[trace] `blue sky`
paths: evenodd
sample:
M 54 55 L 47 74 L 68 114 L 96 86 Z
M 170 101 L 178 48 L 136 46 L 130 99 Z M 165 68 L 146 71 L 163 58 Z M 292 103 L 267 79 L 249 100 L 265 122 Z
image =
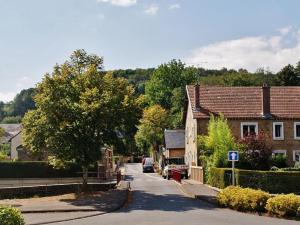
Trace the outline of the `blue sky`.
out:
M 6 101 L 10 100 L 22 89 L 35 86 L 46 72 L 51 72 L 53 65 L 64 62 L 73 50 L 83 48 L 89 52 L 103 56 L 106 69 L 155 67 L 174 58 L 183 60 L 189 65 L 202 66 L 208 68 L 245 68 L 253 72 L 260 67 L 268 68 L 273 71 L 277 71 L 281 67 L 289 63 L 295 64 L 300 58 L 300 1 L 294 0 L 147 0 L 0 0 L 0 95 L 0 100 Z

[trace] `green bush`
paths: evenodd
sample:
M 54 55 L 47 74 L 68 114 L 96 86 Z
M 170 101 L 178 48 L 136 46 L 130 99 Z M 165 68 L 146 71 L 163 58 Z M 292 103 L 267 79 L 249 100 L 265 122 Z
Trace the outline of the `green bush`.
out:
M 247 188 L 260 189 L 266 191 L 270 193 L 291 193 L 300 194 L 300 171 L 263 171 L 249 170 L 245 170 L 235 169 L 236 175 L 236 184 L 242 187 Z M 231 169 L 227 168 L 210 168 L 210 175 L 209 184 L 215 187 L 222 188 L 226 187 L 231 185 Z
M 229 186 L 220 192 L 217 197 L 218 199 L 219 204 L 224 207 L 228 207 L 239 211 L 247 211 L 262 212 L 265 210 L 265 206 L 267 201 L 270 197 L 270 195 L 264 191 L 251 189 L 249 188 L 243 188 L 236 186 Z
M 230 185 L 231 185 L 231 169 L 223 168 L 212 168 L 207 172 L 211 174 L 210 175 L 208 178 L 208 183 L 212 186 L 217 187 L 222 189 Z
M 80 172 L 82 171 L 81 167 L 73 163 L 69 163 L 64 169 L 56 169 L 49 165 L 48 162 L 37 161 L 25 162 L 18 161 L 14 162 L 0 162 L 0 178 L 50 178 L 73 177 L 81 177 L 82 175 Z M 97 171 L 96 166 L 89 171 Z
M 15 208 L 11 207 L 4 206 L 0 206 L 0 224 L 3 225 L 25 225 L 25 223 L 24 219 L 21 214 L 19 210 Z
M 266 210 L 271 214 L 280 216 L 285 217 L 290 216 L 294 217 L 298 215 L 299 217 L 300 215 L 300 197 L 297 196 L 293 194 L 290 194 L 286 195 L 279 195 L 271 198 L 267 201 Z
M 278 154 L 274 156 L 273 156 L 271 160 L 271 165 L 279 168 L 285 168 L 287 165 L 286 161 L 287 159 L 286 155 L 282 154 Z

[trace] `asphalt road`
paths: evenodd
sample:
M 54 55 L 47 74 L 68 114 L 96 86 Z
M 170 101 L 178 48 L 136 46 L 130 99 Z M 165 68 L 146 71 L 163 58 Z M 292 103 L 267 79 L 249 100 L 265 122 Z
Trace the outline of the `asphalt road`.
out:
M 300 221 L 295 221 L 273 218 L 251 214 L 242 213 L 227 209 L 220 209 L 212 206 L 199 200 L 189 198 L 183 194 L 176 183 L 172 180 L 168 181 L 155 174 L 143 174 L 141 168 L 141 164 L 127 164 L 127 179 L 131 180 L 132 193 L 129 199 L 128 205 L 116 212 L 98 216 L 91 217 L 84 219 L 70 221 L 66 222 L 56 223 L 58 225 L 116 225 L 120 224 L 125 225 L 210 225 L 293 225 L 299 225 Z

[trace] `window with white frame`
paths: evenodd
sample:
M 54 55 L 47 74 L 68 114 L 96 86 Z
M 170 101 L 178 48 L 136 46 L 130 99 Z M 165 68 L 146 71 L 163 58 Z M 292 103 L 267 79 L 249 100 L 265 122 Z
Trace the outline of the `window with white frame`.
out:
M 241 138 L 243 138 L 249 135 L 257 135 L 258 133 L 258 123 L 256 122 L 242 122 L 241 125 Z
M 274 157 L 278 155 L 282 155 L 286 156 L 287 153 L 286 150 L 273 150 L 272 153 L 273 158 Z
M 294 122 L 294 137 L 295 139 L 299 139 L 300 141 L 300 122 Z
M 293 161 L 298 162 L 300 162 L 300 150 L 294 150 L 293 153 Z
M 284 129 L 283 122 L 273 122 L 273 139 L 276 140 L 284 140 Z

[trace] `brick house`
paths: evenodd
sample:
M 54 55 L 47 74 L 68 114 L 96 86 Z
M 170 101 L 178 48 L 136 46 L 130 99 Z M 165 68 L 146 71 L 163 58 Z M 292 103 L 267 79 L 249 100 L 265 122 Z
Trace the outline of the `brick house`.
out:
M 185 145 L 186 147 L 185 160 L 190 166 L 198 166 L 198 162 L 199 156 L 197 152 L 197 135 L 206 135 L 208 122 L 211 114 L 217 115 L 221 112 L 227 119 L 232 132 L 236 139 L 240 139 L 249 133 L 257 133 L 263 130 L 267 139 L 271 142 L 273 154 L 286 154 L 288 165 L 294 165 L 295 161 L 300 161 L 300 87 L 270 87 L 266 85 L 262 87 L 220 87 L 191 85 L 186 87 L 188 102 L 185 116 L 186 128 Z

